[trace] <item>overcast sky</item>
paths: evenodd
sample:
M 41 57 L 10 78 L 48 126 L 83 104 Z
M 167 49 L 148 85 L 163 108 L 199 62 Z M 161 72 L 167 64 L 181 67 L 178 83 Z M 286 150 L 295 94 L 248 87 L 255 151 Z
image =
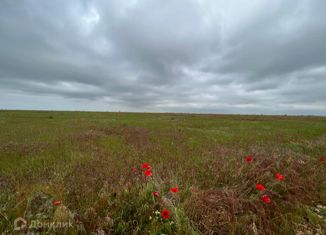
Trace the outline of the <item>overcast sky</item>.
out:
M 326 0 L 320 0 L 245 0 L 112 0 L 0 0 L 0 109 L 92 110 L 113 111 L 181 112 L 222 113 L 307 114 L 326 115 Z

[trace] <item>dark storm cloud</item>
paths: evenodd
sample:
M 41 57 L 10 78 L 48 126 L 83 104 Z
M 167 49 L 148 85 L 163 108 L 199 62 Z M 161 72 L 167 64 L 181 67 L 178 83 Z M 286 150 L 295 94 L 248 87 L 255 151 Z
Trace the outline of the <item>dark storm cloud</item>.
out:
M 33 100 L 40 96 L 47 100 L 58 100 L 56 107 L 78 107 L 81 102 L 92 104 L 96 109 L 105 110 L 109 107 L 119 110 L 146 111 L 255 113 L 326 114 L 326 53 L 326 16 L 324 12 L 326 4 L 323 0 L 310 1 L 306 0 L 294 1 L 250 1 L 242 4 L 238 1 L 170 0 L 163 1 L 145 0 L 76 0 L 68 1 L 60 0 L 52 1 L 30 0 L 19 1 L 13 0 L 1 0 L 0 5 L 0 90 L 3 96 L 14 97 L 10 104 L 0 103 L 0 108 L 19 108 L 19 104 L 23 102 L 19 97 L 28 96 Z M 51 104 L 47 105 L 43 102 L 38 108 L 51 110 Z
M 251 22 L 238 32 L 232 40 L 233 45 L 224 58 L 228 62 L 221 68 L 227 71 L 232 72 L 237 71 L 246 72 L 258 79 L 269 76 L 280 75 L 310 67 L 324 66 L 326 62 L 326 54 L 321 52 L 326 50 L 326 42 L 325 18 L 324 9 L 326 9 L 326 1 L 289 1 L 286 6 L 282 5 L 273 6 L 267 10 L 271 12 L 260 17 L 259 21 L 257 20 Z

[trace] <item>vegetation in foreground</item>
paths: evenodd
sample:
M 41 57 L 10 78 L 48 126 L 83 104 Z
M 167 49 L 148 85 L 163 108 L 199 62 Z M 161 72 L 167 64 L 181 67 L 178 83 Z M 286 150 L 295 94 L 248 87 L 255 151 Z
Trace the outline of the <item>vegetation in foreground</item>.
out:
M 326 234 L 326 118 L 319 117 L 209 115 L 61 112 L 11 111 L 0 111 L 0 230 L 5 234 L 13 234 L 16 227 L 22 229 L 16 233 L 65 234 L 200 234 Z M 26 222 L 18 220 L 15 228 L 14 221 L 21 216 Z

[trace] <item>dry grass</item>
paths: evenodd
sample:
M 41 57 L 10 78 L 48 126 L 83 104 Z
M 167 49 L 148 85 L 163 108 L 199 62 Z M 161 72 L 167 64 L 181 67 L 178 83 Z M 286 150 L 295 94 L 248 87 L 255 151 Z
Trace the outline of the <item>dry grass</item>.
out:
M 0 144 L 0 152 L 4 154 L 12 155 L 25 156 L 32 154 L 35 154 L 40 153 L 48 148 L 48 146 L 46 143 L 44 144 L 37 143 L 25 144 L 10 142 L 8 143 Z

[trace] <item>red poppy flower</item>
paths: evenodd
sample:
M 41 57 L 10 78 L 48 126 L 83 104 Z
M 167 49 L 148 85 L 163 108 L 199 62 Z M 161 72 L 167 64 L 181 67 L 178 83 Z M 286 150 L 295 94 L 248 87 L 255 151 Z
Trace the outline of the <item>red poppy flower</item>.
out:
M 144 171 L 144 175 L 148 177 L 152 176 L 152 172 L 149 168 L 148 170 Z
M 170 188 L 170 192 L 175 193 L 176 193 L 180 190 L 179 189 L 178 187 L 172 187 L 174 188 Z
M 256 189 L 259 190 L 263 191 L 267 189 L 261 184 L 256 184 Z
M 247 162 L 252 162 L 253 160 L 253 156 L 250 155 L 246 157 L 245 160 Z
M 167 220 L 168 218 L 169 220 L 170 214 L 169 210 L 165 209 L 161 212 L 162 217 Z
M 325 162 L 325 157 L 320 157 L 319 161 L 321 162 Z
M 159 197 L 159 192 L 155 191 L 153 193 L 154 198 L 155 197 Z
M 280 173 L 276 173 L 275 176 L 276 179 L 280 181 L 284 180 L 286 178 Z
M 61 205 L 61 201 L 57 200 L 55 200 L 54 202 L 53 200 L 53 205 L 56 206 L 57 206 Z
M 261 196 L 261 199 L 264 203 L 269 204 L 271 201 L 270 197 L 267 195 L 265 194 Z
M 143 163 L 142 165 L 142 169 L 149 169 L 152 167 L 147 163 Z
M 133 172 L 136 173 L 138 172 L 138 168 L 134 167 L 136 168 L 133 168 Z

